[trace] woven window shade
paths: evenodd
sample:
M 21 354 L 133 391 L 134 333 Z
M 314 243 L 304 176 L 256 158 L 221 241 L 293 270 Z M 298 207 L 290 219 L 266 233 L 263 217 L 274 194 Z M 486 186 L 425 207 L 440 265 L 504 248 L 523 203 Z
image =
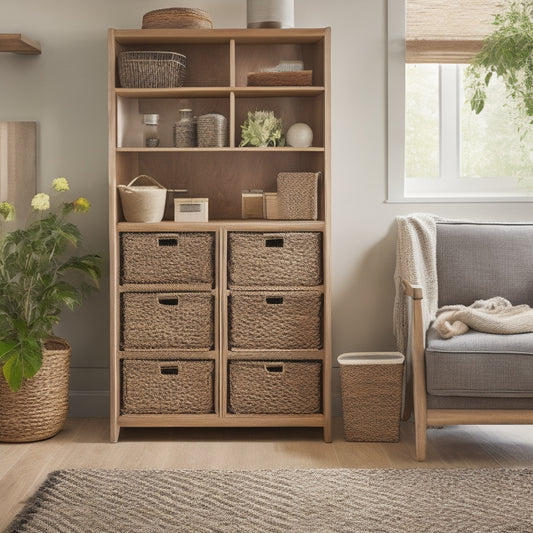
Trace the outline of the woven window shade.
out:
M 483 40 L 492 30 L 493 15 L 505 10 L 506 0 L 406 0 L 406 63 L 468 63 L 481 49 Z

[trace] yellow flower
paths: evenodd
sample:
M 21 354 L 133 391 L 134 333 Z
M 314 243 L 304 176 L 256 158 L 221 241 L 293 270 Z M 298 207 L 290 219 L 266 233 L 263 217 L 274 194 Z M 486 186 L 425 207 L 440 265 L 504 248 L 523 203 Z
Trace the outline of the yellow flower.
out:
M 88 200 L 83 197 L 79 198 L 73 202 L 73 205 L 74 211 L 79 212 L 86 212 L 90 209 L 90 204 Z
M 31 206 L 32 206 L 34 210 L 42 211 L 46 210 L 50 208 L 50 198 L 48 194 L 44 193 L 37 193 L 33 198 L 31 202 Z
M 68 191 L 69 189 L 69 184 L 66 178 L 62 177 L 60 177 L 53 180 L 52 185 L 53 189 L 58 192 Z
M 11 221 L 15 219 L 15 209 L 14 205 L 13 205 L 8 202 L 5 201 L 0 203 L 0 215 L 3 216 L 6 221 Z

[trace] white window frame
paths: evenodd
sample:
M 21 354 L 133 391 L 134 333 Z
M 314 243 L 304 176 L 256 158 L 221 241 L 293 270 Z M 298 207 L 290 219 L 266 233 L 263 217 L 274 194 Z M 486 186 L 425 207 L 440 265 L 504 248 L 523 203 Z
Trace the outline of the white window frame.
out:
M 458 120 L 459 106 L 455 105 L 457 113 L 445 116 L 440 115 L 440 130 L 455 131 L 453 135 L 441 135 L 440 143 L 440 178 L 415 178 L 406 180 L 405 175 L 405 0 L 388 0 L 388 197 L 387 202 L 533 202 L 533 192 L 519 187 L 517 178 L 470 178 L 460 177 L 460 162 L 457 157 L 459 150 Z M 451 83 L 454 87 L 440 87 L 441 95 L 457 99 L 458 84 L 456 78 L 457 68 L 452 65 L 443 65 L 447 72 L 446 76 L 440 76 L 441 83 Z M 442 140 L 446 137 L 455 139 L 455 144 L 444 145 Z

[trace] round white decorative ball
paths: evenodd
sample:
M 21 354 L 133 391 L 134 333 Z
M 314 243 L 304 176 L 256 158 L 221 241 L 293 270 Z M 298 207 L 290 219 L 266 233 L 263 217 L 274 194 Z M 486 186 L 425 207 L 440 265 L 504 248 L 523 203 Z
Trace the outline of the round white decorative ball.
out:
M 309 147 L 312 145 L 313 137 L 313 132 L 311 128 L 307 124 L 303 123 L 294 123 L 288 130 L 286 136 L 287 143 L 289 146 L 301 148 Z

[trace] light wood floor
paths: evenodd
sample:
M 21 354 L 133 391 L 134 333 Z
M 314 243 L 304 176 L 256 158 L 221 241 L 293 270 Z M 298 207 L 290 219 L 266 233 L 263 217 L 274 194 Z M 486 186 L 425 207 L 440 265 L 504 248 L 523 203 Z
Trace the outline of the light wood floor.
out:
M 343 441 L 341 420 L 334 420 L 334 439 L 332 444 L 323 443 L 321 429 L 280 429 L 261 428 L 249 429 L 192 429 L 186 428 L 122 429 L 119 443 L 109 443 L 107 419 L 69 419 L 63 431 L 54 438 L 41 442 L 25 444 L 0 444 L 0 531 L 4 530 L 49 472 L 58 469 L 81 468 L 128 469 L 257 469 L 300 468 L 442 468 L 533 467 L 533 426 L 455 426 L 430 430 L 428 437 L 428 460 L 422 464 L 414 459 L 414 426 L 411 422 L 402 423 L 400 443 L 359 443 Z

